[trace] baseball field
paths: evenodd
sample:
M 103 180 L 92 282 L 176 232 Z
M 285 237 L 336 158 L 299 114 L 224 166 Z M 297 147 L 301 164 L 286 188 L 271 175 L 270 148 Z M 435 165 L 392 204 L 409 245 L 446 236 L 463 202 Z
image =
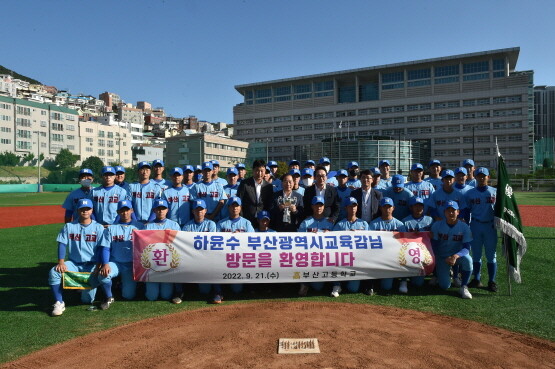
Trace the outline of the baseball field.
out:
M 555 260 L 555 193 L 517 193 L 529 248 L 521 266 L 523 284 L 512 284 L 512 297 L 509 292 L 505 270 L 501 267 L 498 276 L 499 292 L 495 294 L 483 289 L 472 289 L 473 300 L 460 299 L 454 287 L 446 293 L 434 287 L 411 288 L 406 296 L 397 293 L 370 296 L 345 293 L 333 300 L 325 292 L 298 299 L 295 286 L 277 285 L 236 296 L 227 295 L 223 306 L 209 306 L 193 285 L 186 285 L 184 303 L 177 306 L 165 301 L 122 301 L 116 297 L 116 302 L 108 311 L 92 310 L 81 304 L 77 293 L 66 293 L 67 308 L 63 316 L 54 319 L 49 315 L 53 301 L 47 283 L 47 273 L 56 260 L 56 236 L 61 227 L 63 193 L 0 195 L 0 308 L 0 366 L 9 368 L 62 367 L 118 367 L 141 368 L 176 366 L 181 367 L 241 368 L 246 367 L 282 368 L 291 367 L 341 368 L 354 367 L 507 367 L 530 368 L 553 367 L 555 360 L 555 279 L 550 271 Z M 277 355 L 278 338 L 313 338 L 319 339 L 321 354 Z M 499 255 L 500 266 L 506 260 Z

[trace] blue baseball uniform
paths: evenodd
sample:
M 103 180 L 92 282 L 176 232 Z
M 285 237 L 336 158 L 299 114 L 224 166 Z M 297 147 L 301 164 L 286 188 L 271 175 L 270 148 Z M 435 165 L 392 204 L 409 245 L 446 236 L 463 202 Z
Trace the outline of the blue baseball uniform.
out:
M 228 184 L 226 184 L 223 188 L 227 198 L 232 198 L 230 197 L 236 196 L 239 185 L 239 183 L 236 183 L 238 184 L 232 186 Z M 229 217 L 229 211 L 227 207 L 228 206 L 223 206 L 220 212 L 220 219 L 224 219 L 228 217 Z
M 204 181 L 196 184 L 194 188 L 191 192 L 191 196 L 193 200 L 201 199 L 205 201 L 207 208 L 207 213 L 211 214 L 214 212 L 220 201 L 224 201 L 227 200 L 227 196 L 224 191 L 223 186 L 216 182 L 204 182 Z
M 266 233 L 271 233 L 276 232 L 275 230 L 268 228 L 267 230 L 263 231 L 262 231 L 258 229 L 255 230 L 255 232 Z
M 466 185 L 473 187 L 477 187 L 477 182 L 475 178 L 474 178 L 470 180 L 468 180 L 466 181 Z
M 466 202 L 464 196 L 461 192 L 454 189 L 450 192 L 447 192 L 441 187 L 434 192 L 431 197 L 429 203 L 431 215 L 434 217 L 438 217 L 442 219 L 446 219 L 444 213 L 446 208 L 445 205 L 448 201 L 454 201 L 458 203 L 460 210 L 459 218 L 464 218 L 465 214 L 467 213 L 466 208 Z
M 145 184 L 138 183 L 138 182 L 130 184 L 131 196 L 130 194 L 134 212 L 138 221 L 145 223 L 147 222 L 151 214 L 154 200 L 161 197 L 162 191 L 160 185 L 150 181 Z
M 346 186 L 352 189 L 362 188 L 360 187 L 362 186 L 360 180 L 355 178 L 356 179 L 353 179 L 349 178 L 346 183 Z
M 185 186 L 181 187 L 173 187 L 166 189 L 162 195 L 162 198 L 167 200 L 169 209 L 166 217 L 176 222 L 181 226 L 185 225 L 192 217 L 190 205 L 190 197 L 189 189 Z
M 344 219 L 338 221 L 335 225 L 333 229 L 333 231 L 365 231 L 369 230 L 369 226 L 367 222 L 361 219 L 357 219 L 353 222 L 348 221 L 350 220 Z
M 338 185 L 337 179 L 335 177 L 331 177 L 330 179 L 329 177 L 326 183 L 329 184 L 334 187 L 337 187 Z
M 445 262 L 445 259 L 455 254 L 460 255 L 456 261 L 456 265 L 460 265 L 462 277 L 462 286 L 467 285 L 472 271 L 472 260 L 469 254 L 470 243 L 472 242 L 472 234 L 469 226 L 465 223 L 459 220 L 453 225 L 449 225 L 444 219 L 434 223 L 431 230 L 432 234 L 432 244 L 436 260 L 436 272 L 440 288 L 444 289 L 448 289 L 451 284 L 450 270 L 451 266 Z
M 489 279 L 489 282 L 495 282 L 497 267 L 496 256 L 497 236 L 497 232 L 494 226 L 494 208 L 496 200 L 496 188 L 490 186 L 474 187 L 465 193 L 465 197 L 467 205 L 471 215 L 470 227 L 473 237 L 472 246 L 473 272 L 475 279 L 480 280 L 481 276 L 481 268 L 482 250 L 485 249 Z
M 432 184 L 436 191 L 442 187 L 442 179 L 440 178 L 435 178 L 429 177 L 424 180 Z
M 393 187 L 388 187 L 383 193 L 383 197 L 388 197 L 392 199 L 394 203 L 393 217 L 398 219 L 402 219 L 410 214 L 410 210 L 408 204 L 410 198 L 414 196 L 412 192 L 406 188 L 402 188 L 402 192 L 395 192 Z
M 344 199 L 350 197 L 350 195 L 352 191 L 352 189 L 348 187 L 338 187 L 340 186 L 336 187 L 338 195 L 340 199 L 339 204 L 343 204 Z M 338 220 L 345 219 L 346 217 L 346 210 L 344 206 L 340 206 L 338 218 Z
M 329 231 L 333 231 L 334 224 L 326 218 L 316 219 L 313 217 L 308 217 L 301 223 L 299 227 L 298 232 L 321 232 L 325 230 Z
M 305 188 L 301 186 L 299 186 L 299 188 L 295 190 L 293 190 L 302 196 L 304 196 L 305 190 Z
M 80 199 L 92 199 L 92 188 L 87 188 L 81 187 L 70 192 L 66 198 L 62 206 L 66 211 L 66 217 L 70 217 L 74 220 L 78 218 L 77 209 L 78 203 Z
M 124 181 L 125 182 L 117 183 L 116 184 L 116 185 L 123 188 L 127 193 L 130 198 L 131 192 L 129 184 L 130 186 L 130 184 Z
M 373 187 L 375 190 L 379 191 L 383 194 L 384 191 L 388 188 L 387 183 L 384 182 L 383 183 L 381 179 L 380 182 Z
M 218 177 L 213 181 L 217 183 L 218 183 L 223 187 L 227 185 L 228 184 L 227 180 L 223 178 Z
M 216 223 L 211 220 L 207 219 L 204 219 L 203 222 L 199 223 L 196 222 L 195 219 L 191 219 L 188 223 L 184 225 L 182 229 L 183 231 L 194 232 L 217 232 L 217 228 Z
M 369 223 L 369 229 L 377 231 L 391 231 L 406 232 L 406 229 L 404 225 L 399 219 L 393 218 L 390 220 L 384 220 L 380 217 L 375 219 Z
M 280 179 L 277 178 L 272 181 L 273 189 L 274 192 L 280 192 L 278 191 L 282 190 L 282 183 Z
M 154 179 L 150 179 L 150 183 L 151 182 L 158 185 L 162 190 L 162 192 L 169 188 L 173 186 L 173 185 L 172 181 L 165 179 L 159 179 L 161 180 Z M 160 198 L 161 196 L 161 192 L 159 196 Z
M 430 231 L 433 223 L 433 218 L 425 215 L 417 219 L 410 215 L 402 219 L 402 221 L 404 224 L 407 232 L 419 232 Z
M 405 188 L 411 191 L 415 197 L 419 197 L 424 199 L 424 213 L 428 213 L 428 209 L 431 195 L 435 192 L 435 188 L 430 181 L 422 181 L 420 182 L 410 182 L 404 186 Z
M 100 186 L 93 189 L 92 197 L 93 203 L 93 210 L 97 221 L 105 226 L 113 223 L 117 216 L 117 206 L 119 201 L 128 199 L 128 194 L 122 187 L 115 185 L 114 186 L 108 187 Z
M 227 218 L 222 220 L 217 223 L 217 232 L 255 232 L 250 221 L 240 216 L 234 219 Z

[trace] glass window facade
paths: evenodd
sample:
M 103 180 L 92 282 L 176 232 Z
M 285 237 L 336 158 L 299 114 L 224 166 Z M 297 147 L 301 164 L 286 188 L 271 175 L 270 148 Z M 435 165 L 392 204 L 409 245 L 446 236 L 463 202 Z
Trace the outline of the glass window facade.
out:
M 459 73 L 459 66 L 457 63 L 456 65 L 452 65 L 446 66 L 435 67 L 434 72 L 434 76 L 436 77 L 449 76 L 458 75 Z
M 356 88 L 353 84 L 353 86 L 345 86 L 339 87 L 339 97 L 338 102 L 341 103 L 352 103 L 356 101 Z
M 407 76 L 408 80 L 413 80 L 430 78 L 431 76 L 431 70 L 428 68 L 425 69 L 411 70 L 408 71 Z
M 467 63 L 463 64 L 463 74 L 467 74 L 485 72 L 489 71 L 489 61 L 483 61 L 479 62 Z

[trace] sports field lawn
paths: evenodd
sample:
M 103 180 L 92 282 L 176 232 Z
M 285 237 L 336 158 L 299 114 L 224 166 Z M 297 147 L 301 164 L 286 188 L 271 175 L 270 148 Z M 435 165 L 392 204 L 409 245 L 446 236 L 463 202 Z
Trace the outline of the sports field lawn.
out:
M 52 298 L 47 283 L 48 270 L 54 265 L 57 256 L 55 238 L 62 224 L 5 229 L 0 230 L 0 292 L 0 363 L 9 361 L 35 350 L 82 335 L 154 316 L 207 306 L 205 298 L 197 293 L 195 286 L 187 285 L 185 302 L 178 306 L 165 301 L 151 302 L 138 300 L 127 302 L 118 299 L 108 311 L 88 311 L 88 306 L 79 304 L 79 293 L 71 291 L 64 294 L 67 307 L 63 316 L 55 318 L 50 317 Z M 500 268 L 498 279 L 500 289 L 497 295 L 484 290 L 472 289 L 474 300 L 462 300 L 454 287 L 445 294 L 437 288 L 425 286 L 419 289 L 411 288 L 408 295 L 379 295 L 371 297 L 361 294 L 343 294 L 337 299 L 330 298 L 327 294 L 307 297 L 302 300 L 345 302 L 384 305 L 424 311 L 469 319 L 549 339 L 555 341 L 555 314 L 554 279 L 550 271 L 555 259 L 555 250 L 552 246 L 555 239 L 555 228 L 544 228 L 528 227 L 525 231 L 528 241 L 528 250 L 522 265 L 523 284 L 513 284 L 513 297 L 508 296 L 508 289 L 504 267 Z M 296 286 L 276 286 L 273 293 L 247 294 L 239 296 L 226 295 L 226 304 L 270 300 L 286 301 L 299 300 L 296 296 Z M 500 257 L 502 266 L 505 260 Z

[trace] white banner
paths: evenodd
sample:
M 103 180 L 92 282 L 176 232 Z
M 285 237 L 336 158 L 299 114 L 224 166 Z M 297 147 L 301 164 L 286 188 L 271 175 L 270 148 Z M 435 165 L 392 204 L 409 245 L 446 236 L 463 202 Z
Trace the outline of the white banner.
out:
M 428 232 L 404 232 L 352 231 L 317 233 L 199 233 L 164 230 L 140 230 L 133 233 L 134 277 L 135 281 L 198 283 L 267 283 L 290 282 L 318 282 L 419 276 L 431 273 L 435 264 Z

